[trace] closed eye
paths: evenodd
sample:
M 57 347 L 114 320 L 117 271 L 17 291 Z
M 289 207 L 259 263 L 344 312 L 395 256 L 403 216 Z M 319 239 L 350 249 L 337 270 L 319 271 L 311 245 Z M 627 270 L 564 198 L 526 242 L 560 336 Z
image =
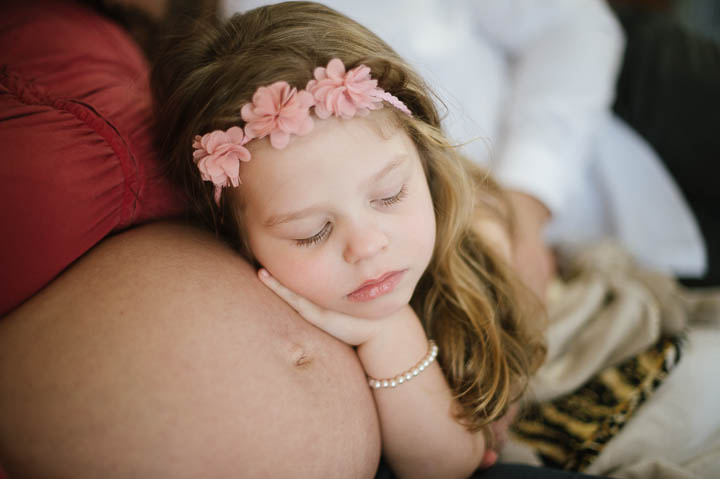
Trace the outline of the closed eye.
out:
M 295 241 L 298 246 L 311 246 L 320 242 L 328 237 L 332 229 L 332 225 L 328 221 L 318 233 L 310 237 L 296 240 Z
M 390 206 L 397 203 L 401 201 L 406 197 L 407 193 L 407 189 L 404 183 L 398 193 L 390 197 L 379 199 L 383 206 Z

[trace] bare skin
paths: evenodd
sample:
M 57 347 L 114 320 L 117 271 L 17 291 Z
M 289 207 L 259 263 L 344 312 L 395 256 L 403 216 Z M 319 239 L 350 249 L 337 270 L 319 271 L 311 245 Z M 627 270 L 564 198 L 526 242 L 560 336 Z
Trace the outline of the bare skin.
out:
M 513 249 L 512 254 L 512 264 L 525 283 L 537 296 L 544 303 L 549 285 L 556 273 L 556 268 L 554 256 L 551 250 L 545 242 L 543 236 L 546 225 L 550 219 L 551 214 L 547 207 L 533 196 L 516 191 L 508 191 L 508 198 L 512 206 L 515 217 L 515 230 L 512 240 Z
M 179 225 L 161 224 L 139 228 L 104 241 L 38 295 L 0 321 L 0 461 L 12 477 L 238 477 L 373 477 L 380 450 L 380 434 L 374 403 L 354 351 L 307 323 L 257 280 L 254 270 L 236 254 L 205 233 Z M 505 257 L 509 238 L 503 234 L 490 234 L 484 224 L 483 233 L 496 241 Z M 496 452 L 488 450 L 481 468 L 495 462 Z M 496 424 L 500 438 L 505 425 Z
M 258 281 L 254 271 L 238 255 L 207 234 L 180 225 L 160 224 L 139 228 L 105 240 L 40 293 L 0 322 L 0 460 L 11 477 L 175 477 L 373 477 L 380 452 L 380 433 L 373 400 L 354 351 L 305 321 Z

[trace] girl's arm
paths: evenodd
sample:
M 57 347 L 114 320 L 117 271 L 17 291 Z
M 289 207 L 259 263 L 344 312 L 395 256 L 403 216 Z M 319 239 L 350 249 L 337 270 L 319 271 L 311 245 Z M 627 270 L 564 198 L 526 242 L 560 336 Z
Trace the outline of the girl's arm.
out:
M 482 432 L 470 433 L 453 417 L 456 406 L 449 387 L 436 361 L 412 379 L 394 388 L 373 389 L 381 424 L 383 451 L 394 473 L 400 477 L 423 478 L 441 478 L 467 477 L 482 464 L 485 451 L 485 441 Z M 416 365 L 428 353 L 428 339 L 419 320 L 410 306 L 406 305 L 388 317 L 378 320 L 355 318 L 334 311 L 324 310 L 287 289 L 261 268 L 259 278 L 307 320 L 344 342 L 357 346 L 358 355 L 368 376 L 379 379 L 392 378 Z
M 383 452 L 394 472 L 400 477 L 423 478 L 438 478 L 467 477 L 481 465 L 485 451 L 485 441 L 482 433 L 470 433 L 453 417 L 456 407 L 451 391 L 437 362 L 433 363 L 410 381 L 394 387 L 373 389 L 381 425 Z M 428 351 L 428 340 L 421 324 L 411 307 L 407 306 L 390 318 L 385 319 L 382 330 L 357 348 L 358 355 L 368 376 L 379 379 L 392 378 L 414 366 Z

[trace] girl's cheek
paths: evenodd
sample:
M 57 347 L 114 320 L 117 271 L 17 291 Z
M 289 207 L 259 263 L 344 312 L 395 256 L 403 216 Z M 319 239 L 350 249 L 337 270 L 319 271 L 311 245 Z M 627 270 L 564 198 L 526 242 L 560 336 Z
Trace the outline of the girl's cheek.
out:
M 429 258 L 434 248 L 436 237 L 436 223 L 433 206 L 428 193 L 427 197 L 424 201 L 416 210 L 417 213 L 410 218 L 407 225 L 408 230 L 412 231 L 411 237 L 415 239 L 415 243 L 419 250 L 424 251 Z
M 330 298 L 333 283 L 329 280 L 335 275 L 330 266 L 320 258 L 315 257 L 306 261 L 295 258 L 286 258 L 287 261 L 274 264 L 276 272 L 274 272 L 275 277 L 287 287 L 296 293 L 321 306 L 326 306 Z

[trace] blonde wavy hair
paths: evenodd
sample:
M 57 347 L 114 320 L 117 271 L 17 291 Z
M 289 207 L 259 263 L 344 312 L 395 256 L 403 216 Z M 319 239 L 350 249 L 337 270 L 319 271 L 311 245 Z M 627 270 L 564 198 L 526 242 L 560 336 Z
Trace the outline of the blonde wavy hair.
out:
M 340 58 L 348 69 L 363 64 L 369 66 L 380 87 L 398 97 L 414 113 L 411 117 L 395 112 L 395 122 L 413 139 L 421 158 L 435 208 L 437 236 L 433 257 L 410 302 L 431 338 L 440 346 L 439 362 L 458 403 L 457 417 L 470 431 L 478 431 L 505 412 L 507 407 L 524 391 L 529 377 L 545 356 L 537 309 L 503 260 L 471 229 L 478 210 L 510 225 L 507 206 L 497 185 L 449 144 L 440 126 L 441 120 L 427 84 L 388 45 L 360 24 L 325 6 L 310 2 L 285 2 L 238 14 L 225 22 L 205 22 L 185 26 L 180 34 L 168 37 L 167 47 L 154 64 L 152 78 L 157 107 L 159 149 L 169 175 L 187 194 L 193 217 L 226 239 L 250 261 L 254 261 L 245 239 L 238 209 L 225 196 L 218 207 L 213 200 L 213 186 L 202 180 L 192 160 L 191 142 L 195 135 L 245 124 L 239 114 L 241 106 L 248 102 L 257 88 L 282 80 L 301 90 L 311 78 L 314 67 L 326 65 L 331 58 Z

